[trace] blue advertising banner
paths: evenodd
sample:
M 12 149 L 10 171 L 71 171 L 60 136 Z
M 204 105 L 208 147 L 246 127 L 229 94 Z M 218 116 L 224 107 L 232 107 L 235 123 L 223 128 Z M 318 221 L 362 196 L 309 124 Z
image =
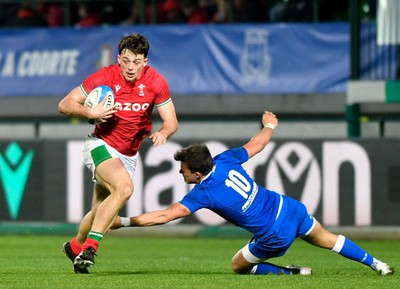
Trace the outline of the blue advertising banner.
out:
M 172 94 L 239 94 L 246 93 L 261 94 L 284 93 L 342 93 L 346 91 L 346 82 L 349 77 L 349 27 L 346 23 L 324 24 L 269 24 L 247 25 L 207 25 L 123 26 L 79 29 L 71 28 L 47 29 L 0 29 L 0 97 L 37 96 L 64 96 L 73 88 L 79 85 L 86 76 L 95 71 L 116 61 L 117 45 L 122 36 L 134 33 L 141 33 L 149 39 L 150 44 L 149 63 L 163 74 L 169 82 Z

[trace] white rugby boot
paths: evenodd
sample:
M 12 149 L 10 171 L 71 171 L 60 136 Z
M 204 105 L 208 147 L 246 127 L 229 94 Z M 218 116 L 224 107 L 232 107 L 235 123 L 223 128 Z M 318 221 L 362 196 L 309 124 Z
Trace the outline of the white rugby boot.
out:
M 378 274 L 382 276 L 391 275 L 393 275 L 394 271 L 394 269 L 387 264 L 380 261 L 376 259 L 374 259 L 373 263 L 371 266 L 372 269 Z

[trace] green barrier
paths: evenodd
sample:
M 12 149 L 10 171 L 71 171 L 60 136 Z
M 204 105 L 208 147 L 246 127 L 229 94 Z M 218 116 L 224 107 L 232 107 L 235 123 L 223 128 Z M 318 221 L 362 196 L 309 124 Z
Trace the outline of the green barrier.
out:
M 43 234 L 44 235 L 66 235 L 64 234 L 73 235 L 77 233 L 78 225 L 74 224 L 62 223 L 37 223 L 31 222 L 33 223 L 11 222 L 0 222 L 0 234 L 21 235 L 27 235 L 32 234 L 39 235 Z

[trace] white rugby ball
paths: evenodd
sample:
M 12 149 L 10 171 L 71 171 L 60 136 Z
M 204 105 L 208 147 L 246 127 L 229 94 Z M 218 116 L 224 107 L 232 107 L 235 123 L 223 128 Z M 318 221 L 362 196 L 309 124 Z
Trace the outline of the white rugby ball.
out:
M 93 89 L 86 98 L 84 105 L 86 107 L 93 108 L 97 106 L 105 97 L 107 99 L 106 100 L 104 104 L 104 107 L 109 107 L 113 105 L 115 100 L 114 93 L 112 89 L 108 86 L 104 85 L 102 85 Z

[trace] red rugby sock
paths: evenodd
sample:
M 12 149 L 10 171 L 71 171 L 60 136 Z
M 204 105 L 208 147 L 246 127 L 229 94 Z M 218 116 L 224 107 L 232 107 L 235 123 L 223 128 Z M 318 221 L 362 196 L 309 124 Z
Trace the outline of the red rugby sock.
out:
M 78 255 L 82 250 L 82 244 L 79 243 L 76 239 L 76 237 L 74 237 L 70 242 L 71 248 L 74 253 L 74 254 Z
M 85 242 L 82 247 L 82 251 L 83 251 L 89 248 L 90 247 L 94 248 L 95 249 L 95 253 L 97 253 L 99 244 L 99 242 L 91 238 L 87 238 Z

